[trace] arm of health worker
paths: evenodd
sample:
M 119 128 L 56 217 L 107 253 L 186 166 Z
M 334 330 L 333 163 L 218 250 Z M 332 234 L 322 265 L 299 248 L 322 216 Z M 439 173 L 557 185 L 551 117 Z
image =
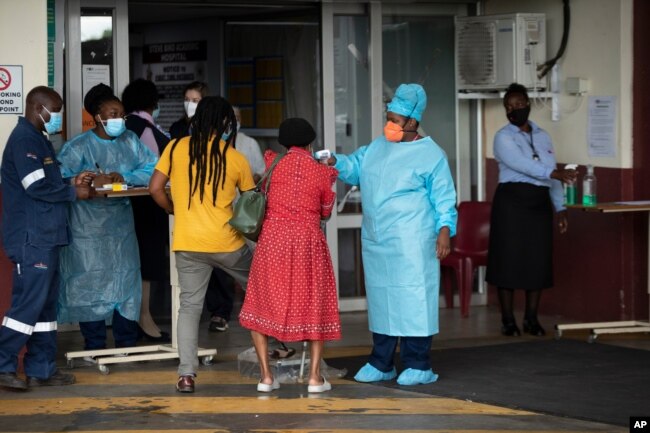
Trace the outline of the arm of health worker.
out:
M 347 184 L 359 186 L 361 165 L 366 152 L 369 146 L 362 146 L 350 155 L 334 154 L 328 161 L 328 165 L 332 165 L 330 161 L 334 161 L 334 166 L 339 172 L 339 179 Z
M 134 145 L 137 158 L 137 164 L 133 170 L 123 172 L 122 175 L 126 182 L 133 185 L 148 185 L 158 159 L 154 153 L 136 137 L 137 143 L 135 146 Z
M 439 260 L 443 260 L 445 258 L 449 255 L 451 250 L 450 241 L 450 231 L 449 227 L 445 226 L 440 229 L 437 239 L 436 244 L 436 255 Z
M 455 236 L 456 232 L 457 218 L 457 211 L 456 207 L 457 199 L 456 191 L 446 155 L 440 147 L 437 146 L 431 151 L 437 153 L 435 165 L 428 175 L 426 181 L 426 186 L 430 202 L 435 210 L 435 229 L 438 236 L 445 226 L 449 231 L 449 237 Z

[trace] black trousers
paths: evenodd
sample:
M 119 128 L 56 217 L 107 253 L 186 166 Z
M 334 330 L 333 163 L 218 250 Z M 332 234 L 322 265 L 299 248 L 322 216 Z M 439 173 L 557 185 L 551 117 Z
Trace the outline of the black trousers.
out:
M 373 349 L 368 362 L 374 367 L 383 372 L 390 372 L 394 367 L 394 356 L 399 340 L 400 346 L 400 356 L 404 369 L 411 368 L 417 370 L 427 370 L 431 369 L 430 360 L 430 351 L 432 343 L 432 336 L 422 337 L 399 337 L 373 333 Z

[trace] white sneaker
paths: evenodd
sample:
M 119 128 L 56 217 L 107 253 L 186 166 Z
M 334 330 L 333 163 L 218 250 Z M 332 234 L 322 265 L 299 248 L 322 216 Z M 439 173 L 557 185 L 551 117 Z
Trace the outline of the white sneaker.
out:
M 265 393 L 271 392 L 280 388 L 280 384 L 276 377 L 273 378 L 273 383 L 271 384 L 266 384 L 261 381 L 257 384 L 257 391 L 260 392 L 267 392 Z
M 323 384 L 319 385 L 308 385 L 308 393 L 320 393 L 328 391 L 330 391 L 332 388 L 331 384 L 327 381 L 325 377 L 323 377 Z

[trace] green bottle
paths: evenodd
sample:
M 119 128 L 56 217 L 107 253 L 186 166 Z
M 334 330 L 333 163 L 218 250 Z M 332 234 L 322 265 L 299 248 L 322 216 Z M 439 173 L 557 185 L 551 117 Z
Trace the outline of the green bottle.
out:
M 583 180 L 583 197 L 582 204 L 585 206 L 595 206 L 597 202 L 596 195 L 596 189 L 597 183 L 596 178 L 594 174 L 594 168 L 591 164 L 587 166 L 587 174 Z
M 565 183 L 564 187 L 564 191 L 565 205 L 576 205 L 577 193 L 576 183 L 577 182 L 574 181 Z M 576 170 L 578 166 L 577 164 L 567 164 L 564 169 Z

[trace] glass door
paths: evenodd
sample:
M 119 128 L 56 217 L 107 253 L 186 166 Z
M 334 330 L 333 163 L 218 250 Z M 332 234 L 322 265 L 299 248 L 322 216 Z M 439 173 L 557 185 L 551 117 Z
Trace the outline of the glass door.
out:
M 323 73 L 323 103 L 325 147 L 339 153 L 349 154 L 381 134 L 385 116 L 385 106 L 400 83 L 413 82 L 423 85 L 428 95 L 428 106 L 421 124 L 423 134 L 429 135 L 446 151 L 457 182 L 464 169 L 460 170 L 457 127 L 457 110 L 454 71 L 454 15 L 467 15 L 467 5 L 462 3 L 445 4 L 411 5 L 359 1 L 344 3 L 322 3 Z M 360 191 L 337 181 L 338 206 L 327 226 L 327 235 L 338 283 L 340 310 L 347 311 L 366 309 L 365 290 L 361 249 L 361 210 Z
M 346 154 L 353 152 L 359 147 L 372 141 L 370 98 L 370 68 L 368 56 L 369 40 L 369 17 L 365 15 L 334 15 L 334 40 L 335 134 L 336 152 Z M 359 190 L 337 180 L 336 189 L 339 202 L 337 239 L 338 245 L 338 271 L 339 297 L 351 307 L 353 303 L 364 309 L 365 288 L 361 250 L 361 231 L 360 226 L 361 203 Z
M 322 15 L 324 143 L 325 147 L 338 153 L 349 154 L 372 141 L 373 133 L 373 118 L 377 117 L 372 102 L 373 89 L 371 84 L 373 70 L 371 66 L 370 49 L 371 30 L 368 10 L 361 4 L 323 4 Z M 340 311 L 361 310 L 366 309 L 364 276 L 361 252 L 361 203 L 359 190 L 337 180 L 336 187 L 338 205 L 327 225 L 327 237 L 337 278 Z
M 89 89 L 100 82 L 109 85 L 118 97 L 129 80 L 128 12 L 127 0 L 68 0 L 66 4 L 65 83 L 65 92 L 64 101 L 66 106 L 68 139 L 92 127 L 92 118 L 83 108 L 83 98 Z
M 392 98 L 391 90 L 403 82 L 413 82 L 421 84 L 427 92 L 428 102 L 421 124 L 421 134 L 429 136 L 445 150 L 455 182 L 459 202 L 477 198 L 479 181 L 477 174 L 482 172 L 483 158 L 476 158 L 478 152 L 476 138 L 471 136 L 471 131 L 458 128 L 458 124 L 468 124 L 471 117 L 478 115 L 471 105 L 458 103 L 455 81 L 455 43 L 454 16 L 463 16 L 468 14 L 468 5 L 451 5 L 438 6 L 433 14 L 431 8 L 414 7 L 408 8 L 385 5 L 382 11 L 383 78 L 386 83 L 384 97 L 385 102 Z M 487 300 L 483 282 L 484 270 L 480 268 L 478 282 L 478 293 L 471 301 L 475 304 L 485 304 Z

